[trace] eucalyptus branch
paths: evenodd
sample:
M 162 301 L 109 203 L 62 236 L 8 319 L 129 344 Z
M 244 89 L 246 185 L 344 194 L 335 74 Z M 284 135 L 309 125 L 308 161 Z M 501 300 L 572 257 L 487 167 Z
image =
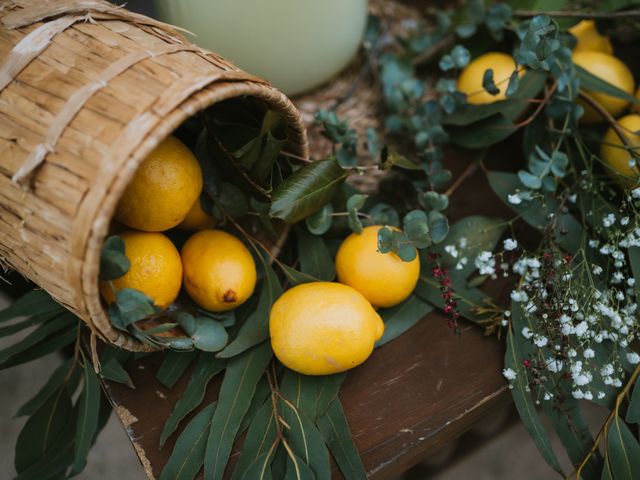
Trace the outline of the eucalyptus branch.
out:
M 436 43 L 431 47 L 425 50 L 419 54 L 415 56 L 412 60 L 413 65 L 417 66 L 427 62 L 433 59 L 444 51 L 449 49 L 454 44 L 456 39 L 455 35 L 452 34 L 445 37 L 441 40 Z
M 486 156 L 488 149 L 483 149 L 476 157 L 473 162 L 468 165 L 465 169 L 458 177 L 451 187 L 444 192 L 445 196 L 449 197 L 471 176 L 476 172 Z
M 523 10 L 513 10 L 512 15 L 516 17 L 534 17 L 540 15 L 545 15 L 553 17 L 588 19 L 609 19 L 633 17 L 640 17 L 640 10 L 631 10 L 611 12 L 591 12 L 569 11 L 545 11 Z

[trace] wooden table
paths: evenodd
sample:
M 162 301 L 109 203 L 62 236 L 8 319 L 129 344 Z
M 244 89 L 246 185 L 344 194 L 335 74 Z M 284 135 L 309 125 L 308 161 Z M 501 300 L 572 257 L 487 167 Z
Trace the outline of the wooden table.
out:
M 506 407 L 511 402 L 506 383 L 502 376 L 503 345 L 492 337 L 485 337 L 479 327 L 462 322 L 460 336 L 455 336 L 441 313 L 433 312 L 404 335 L 376 350 L 366 363 L 349 373 L 340 394 L 353 436 L 369 476 L 374 479 L 391 479 L 412 467 L 440 447 L 471 428 L 489 412 Z M 171 391 L 165 388 L 153 378 L 164 354 L 158 353 L 128 364 L 128 369 L 136 387 L 135 391 L 120 384 L 105 382 L 104 386 L 147 472 L 158 477 L 171 451 L 176 434 L 162 449 L 158 449 L 161 430 L 189 376 L 185 375 Z M 476 171 L 456 191 L 451 202 L 450 217 L 454 219 L 472 213 L 508 217 L 508 211 L 492 193 L 481 171 Z M 458 175 L 472 160 L 465 151 L 448 154 L 447 164 Z M 208 388 L 205 404 L 215 400 L 221 379 L 214 379 Z M 495 283 L 489 287 L 492 298 L 504 297 L 509 286 Z M 491 163 L 491 169 L 501 162 L 506 170 L 511 156 L 497 153 L 488 157 L 505 160 Z M 334 478 L 342 478 L 336 470 Z

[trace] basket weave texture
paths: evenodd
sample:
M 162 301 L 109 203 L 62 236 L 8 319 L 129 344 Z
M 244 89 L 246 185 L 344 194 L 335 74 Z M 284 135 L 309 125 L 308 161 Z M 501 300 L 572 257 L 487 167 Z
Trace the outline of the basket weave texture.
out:
M 99 254 L 118 200 L 140 163 L 155 146 L 191 115 L 217 102 L 239 96 L 255 97 L 288 118 L 289 152 L 308 159 L 306 133 L 297 110 L 285 96 L 260 79 L 247 74 L 219 56 L 190 43 L 172 27 L 100 0 L 19 0 L 0 2 L 0 264 L 18 271 L 45 289 L 58 301 L 85 321 L 94 333 L 110 343 L 133 351 L 149 348 L 112 327 L 98 293 Z

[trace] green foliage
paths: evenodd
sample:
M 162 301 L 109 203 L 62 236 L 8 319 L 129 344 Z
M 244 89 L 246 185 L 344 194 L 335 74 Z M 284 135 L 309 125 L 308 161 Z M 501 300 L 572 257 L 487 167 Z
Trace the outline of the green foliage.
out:
M 308 164 L 298 170 L 280 184 L 273 194 L 273 201 L 269 214 L 273 217 L 282 219 L 288 223 L 297 223 L 320 209 L 329 202 L 336 190 L 348 176 L 348 171 L 343 169 L 334 157 L 324 160 Z
M 107 238 L 104 242 L 100 257 L 99 276 L 101 280 L 114 280 L 126 274 L 130 267 L 130 262 L 125 253 L 125 245 L 123 239 L 116 235 L 114 235 Z
M 428 314 L 434 310 L 433 306 L 414 295 L 413 295 L 397 306 L 382 310 L 379 312 L 385 324 L 385 330 L 383 336 L 375 343 L 376 347 L 382 346 L 398 337 L 415 325 Z

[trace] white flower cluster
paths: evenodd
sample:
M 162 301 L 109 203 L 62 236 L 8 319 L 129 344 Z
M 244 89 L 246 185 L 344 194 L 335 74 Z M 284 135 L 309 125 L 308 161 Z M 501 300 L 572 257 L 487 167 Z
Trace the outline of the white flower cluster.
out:
M 590 271 L 602 273 L 602 267 L 590 265 L 585 261 L 574 264 L 558 255 L 552 258 L 523 255 L 513 264 L 512 271 L 521 278 L 518 287 L 511 292 L 511 300 L 521 308 L 523 326 L 518 333 L 532 344 L 536 368 L 523 366 L 529 378 L 533 378 L 540 387 L 540 399 L 551 400 L 555 394 L 551 381 L 545 384 L 550 376 L 570 379 L 573 387 L 570 392 L 575 399 L 604 399 L 606 389 L 597 385 L 619 388 L 623 385 L 625 375 L 624 366 L 640 364 L 640 355 L 629 350 L 630 343 L 639 336 L 640 327 L 634 289 L 635 279 L 629 276 L 626 257 L 620 249 L 606 249 L 602 254 L 610 257 L 614 271 L 608 285 L 602 284 L 599 290 L 590 285 L 586 287 L 574 281 L 574 277 L 584 265 Z M 482 251 L 475 263 L 479 270 L 486 271 L 495 265 L 490 254 Z M 503 374 L 511 384 L 517 372 L 506 368 Z

